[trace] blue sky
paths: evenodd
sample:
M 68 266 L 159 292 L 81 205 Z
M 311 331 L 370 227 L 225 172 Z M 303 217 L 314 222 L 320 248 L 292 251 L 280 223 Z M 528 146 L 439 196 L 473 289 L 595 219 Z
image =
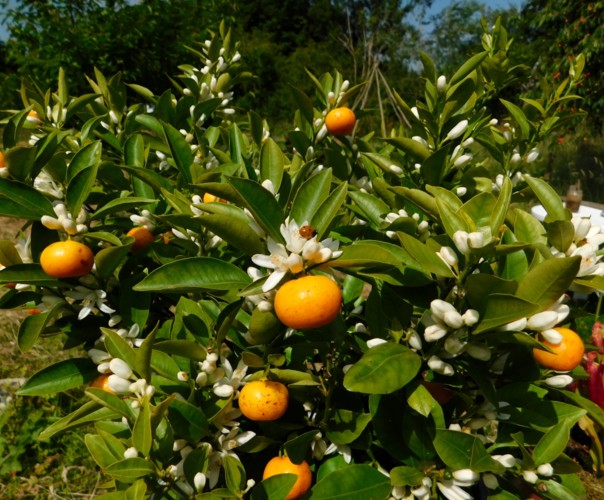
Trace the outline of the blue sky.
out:
M 478 0 L 482 3 L 492 8 L 507 8 L 512 6 L 519 7 L 525 0 Z M 433 5 L 430 11 L 431 14 L 436 14 L 444 8 L 454 2 L 451 0 L 434 0 Z M 8 34 L 4 26 L 0 24 L 0 40 L 6 40 Z M 0 16 L 2 15 L 0 12 Z

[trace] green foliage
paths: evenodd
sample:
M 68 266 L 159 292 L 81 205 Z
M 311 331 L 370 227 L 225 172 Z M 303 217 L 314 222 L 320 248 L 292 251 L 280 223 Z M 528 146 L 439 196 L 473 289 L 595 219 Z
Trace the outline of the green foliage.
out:
M 205 42 L 190 47 L 200 63 L 181 65 L 170 90 L 159 92 L 95 70 L 88 95 L 71 96 L 62 70 L 55 90 L 44 91 L 24 82 L 22 93 L 24 108 L 5 119 L 6 166 L 1 170 L 0 206 L 29 221 L 32 239 L 12 251 L 8 242 L 1 243 L 0 283 L 20 283 L 0 298 L 3 309 L 39 309 L 19 327 L 19 346 L 26 350 L 50 334 L 64 333 L 66 348 L 83 347 L 88 355 L 57 362 L 33 375 L 19 392 L 24 398 L 86 386 L 87 402 L 49 425 L 40 435 L 48 440 L 67 430 L 85 428 L 85 446 L 108 480 L 109 498 L 233 498 L 282 496 L 292 478 L 262 480 L 263 465 L 279 452 L 313 465 L 312 498 L 386 498 L 420 492 L 448 498 L 477 496 L 484 487 L 501 497 L 518 497 L 547 485 L 551 498 L 568 498 L 578 468 L 565 456 L 570 433 L 604 420 L 603 410 L 565 387 L 583 368 L 562 376 L 537 366 L 531 354 L 558 324 L 573 326 L 577 304 L 563 301 L 574 290 L 603 291 L 598 238 L 586 241 L 585 224 L 573 218 L 553 189 L 541 179 L 523 174 L 538 155 L 542 142 L 563 124 L 585 61 L 577 55 L 566 83 L 529 101 L 499 95 L 522 76 L 510 62 L 508 33 L 498 21 L 482 35 L 482 49 L 446 75 L 437 76 L 434 61 L 423 55 L 423 97 L 413 102 L 393 93 L 402 120 L 379 138 L 361 114 L 352 136 L 330 136 L 324 118 L 331 109 L 350 103 L 361 90 L 337 71 L 308 75 L 312 91 L 292 90 L 297 105 L 285 135 L 276 136 L 259 112 L 238 115 L 232 104 L 243 78 L 238 41 L 224 24 Z M 286 328 L 273 304 L 283 282 L 313 274 L 329 275 L 342 289 L 341 311 L 332 323 L 315 329 Z M 290 397 L 285 416 L 270 423 L 252 421 L 239 413 L 238 396 L 242 383 L 267 377 L 287 385 Z M 64 280 L 48 277 L 38 262 L 41 251 L 49 242 L 68 238 L 84 242 L 95 251 L 95 269 L 87 276 Z M 134 238 L 126 234 L 134 224 L 152 230 L 154 241 L 135 252 Z M 548 214 L 542 223 L 525 210 L 529 202 L 541 203 Z M 299 313 L 313 315 L 322 297 Z M 31 108 L 39 110 L 39 121 L 27 115 Z

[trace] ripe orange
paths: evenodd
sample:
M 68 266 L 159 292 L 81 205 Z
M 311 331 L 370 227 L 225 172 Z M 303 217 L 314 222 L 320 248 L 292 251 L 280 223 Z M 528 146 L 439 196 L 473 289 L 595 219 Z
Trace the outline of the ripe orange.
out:
M 113 394 L 116 394 L 111 390 L 109 386 L 109 378 L 110 374 L 101 374 L 90 383 L 90 387 L 100 388 L 101 389 L 106 392 Z
M 289 393 L 287 387 L 282 382 L 266 380 L 257 380 L 248 383 L 241 389 L 238 400 L 239 404 L 239 408 L 243 415 L 254 421 L 271 421 L 279 419 L 287 410 L 289 399 Z
M 154 235 L 150 230 L 145 227 L 139 226 L 131 229 L 127 232 L 127 236 L 131 236 L 135 238 L 135 241 L 132 247 L 132 251 L 136 252 L 149 246 L 154 240 Z
M 300 329 L 318 328 L 332 322 L 338 315 L 341 307 L 342 295 L 340 287 L 330 278 L 320 275 L 310 275 L 291 280 L 282 285 L 275 295 L 274 304 L 275 312 L 282 323 L 291 328 Z
M 94 255 L 90 248 L 82 243 L 71 240 L 66 240 L 53 243 L 44 249 L 40 257 L 40 263 L 44 272 L 50 276 L 56 278 L 67 278 L 84 276 L 90 272 L 94 264 Z
M 0 152 L 0 168 L 5 168 L 5 159 L 4 154 L 1 150 Z
M 263 480 L 276 475 L 283 474 L 296 474 L 298 477 L 292 488 L 284 500 L 294 500 L 303 496 L 310 488 L 312 484 L 312 472 L 307 462 L 303 461 L 299 464 L 295 464 L 286 456 L 278 456 L 273 458 L 266 464 L 263 475 Z
M 339 107 L 331 110 L 327 115 L 325 119 L 325 124 L 329 133 L 333 135 L 350 135 L 354 128 L 356 121 L 356 117 L 354 113 L 350 108 L 344 107 Z
M 560 327 L 555 328 L 563 337 L 562 341 L 558 344 L 554 344 L 542 339 L 539 340 L 551 349 L 552 353 L 541 349 L 533 348 L 533 355 L 537 363 L 546 368 L 558 371 L 568 371 L 572 370 L 580 364 L 583 358 L 585 349 L 584 344 L 580 336 L 575 332 L 567 328 Z

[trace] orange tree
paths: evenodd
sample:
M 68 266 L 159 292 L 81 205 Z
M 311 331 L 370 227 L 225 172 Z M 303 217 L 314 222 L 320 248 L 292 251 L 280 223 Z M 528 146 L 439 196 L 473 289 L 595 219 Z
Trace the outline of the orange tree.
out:
M 567 80 L 553 94 L 511 102 L 496 95 L 516 78 L 517 69 L 509 66 L 507 32 L 497 23 L 483 38 L 483 49 L 450 75 L 437 75 L 431 60 L 423 57 L 425 99 L 411 104 L 394 95 L 410 126 L 396 126 L 385 138 L 363 128 L 363 112 L 352 135 L 328 135 L 324 117 L 332 108 L 346 106 L 357 89 L 336 73 L 310 77 L 317 89 L 313 96 L 293 90 L 298 104 L 290 132 L 282 140 L 272 137 L 267 122 L 255 112 L 239 117 L 232 103 L 239 78 L 237 45 L 225 28 L 191 50 L 200 63 L 181 66 L 173 88 L 157 95 L 140 85 L 94 73 L 89 94 L 71 97 L 62 71 L 55 91 L 43 91 L 28 81 L 22 87 L 23 110 L 9 114 L 4 121 L 4 165 L 0 170 L 0 214 L 25 219 L 29 229 L 15 241 L 0 241 L 0 283 L 13 284 L 0 298 L 1 308 L 37 308 L 19 327 L 18 345 L 24 351 L 50 335 L 64 335 L 66 349 L 82 348 L 82 356 L 56 363 L 33 375 L 20 391 L 21 396 L 43 395 L 86 385 L 87 403 L 44 430 L 42 438 L 76 428 L 85 432 L 86 447 L 107 478 L 107 498 L 286 498 L 298 478 L 294 473 L 262 478 L 265 465 L 276 455 L 309 465 L 313 480 L 307 498 L 519 498 L 535 493 L 546 498 L 580 498 L 579 467 L 566 452 L 571 433 L 604 427 L 604 415 L 598 407 L 567 386 L 585 371 L 555 372 L 534 362 L 533 350 L 562 342 L 557 327 L 573 327 L 577 311 L 572 294 L 604 290 L 598 253 L 603 234 L 587 220 L 573 217 L 545 181 L 521 173 L 538 155 L 541 141 L 565 119 L 561 105 L 570 100 L 584 60 L 578 55 Z M 238 399 L 242 387 L 254 380 L 277 381 L 287 387 L 287 410 L 269 423 L 242 415 Z M 39 261 L 46 246 L 65 239 L 83 243 L 94 253 L 94 266 L 87 275 L 62 278 L 45 273 Z M 274 298 L 284 286 L 307 275 L 323 278 L 280 298 L 289 314 L 305 320 L 289 328 L 275 315 Z M 154 236 L 144 247 L 129 233 L 136 225 Z M 548 214 L 542 222 L 526 208 L 537 201 Z M 312 321 L 312 315 L 329 309 L 329 320 Z M 206 192 L 225 202 L 203 202 Z M 27 119 L 32 108 L 41 119 Z

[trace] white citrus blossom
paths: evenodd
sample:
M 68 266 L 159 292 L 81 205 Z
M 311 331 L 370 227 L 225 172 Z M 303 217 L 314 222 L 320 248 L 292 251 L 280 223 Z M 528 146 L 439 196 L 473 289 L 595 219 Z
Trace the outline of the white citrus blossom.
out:
M 106 314 L 112 314 L 116 311 L 106 304 L 107 294 L 105 291 L 99 289 L 95 290 L 79 285 L 69 290 L 64 294 L 73 301 L 73 305 L 80 305 L 81 308 L 78 314 L 78 319 L 81 320 L 87 317 L 93 311 L 98 310 Z

